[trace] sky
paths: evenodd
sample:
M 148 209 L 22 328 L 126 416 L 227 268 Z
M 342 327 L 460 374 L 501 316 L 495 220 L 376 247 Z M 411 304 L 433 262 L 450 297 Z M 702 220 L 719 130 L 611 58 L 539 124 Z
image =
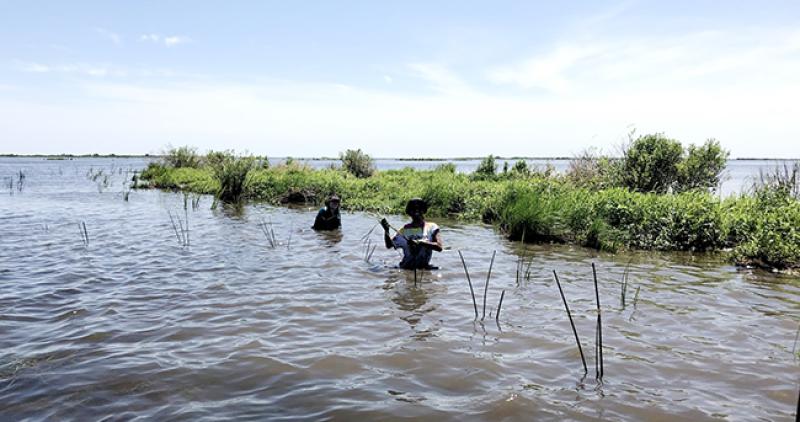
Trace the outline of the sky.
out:
M 715 138 L 735 157 L 800 158 L 800 3 L 796 1 L 486 1 L 135 1 L 0 1 L 0 153 L 32 154 L 73 153 L 157 154 L 172 146 L 191 145 L 200 151 L 229 149 L 268 156 L 333 157 L 343 150 L 360 148 L 374 157 L 574 156 L 589 148 L 614 155 L 630 134 L 662 133 L 687 145 Z

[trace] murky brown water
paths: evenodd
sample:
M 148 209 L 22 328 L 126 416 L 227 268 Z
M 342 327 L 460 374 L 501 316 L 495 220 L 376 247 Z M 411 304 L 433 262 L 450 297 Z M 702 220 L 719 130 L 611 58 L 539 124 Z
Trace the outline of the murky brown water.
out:
M 439 220 L 448 250 L 433 257 L 442 270 L 424 273 L 415 285 L 413 273 L 390 268 L 399 260 L 397 253 L 380 248 L 367 263 L 361 238 L 376 222 L 365 214 L 344 214 L 344 234 L 319 234 L 309 230 L 315 211 L 249 205 L 241 212 L 209 210 L 210 198 L 203 198 L 197 211 L 188 210 L 191 246 L 180 247 L 167 212 L 184 212 L 181 194 L 138 190 L 122 201 L 119 169 L 142 163 L 119 160 L 110 184 L 102 191 L 85 177 L 87 162 L 45 163 L 28 167 L 24 190 L 0 195 L 0 419 L 131 419 L 139 416 L 162 419 L 288 419 L 387 420 L 407 418 L 430 420 L 793 420 L 797 402 L 800 370 L 792 352 L 800 314 L 800 282 L 795 278 L 738 270 L 716 256 L 635 253 L 608 255 L 573 247 L 509 243 L 488 227 Z M 602 383 L 595 380 L 595 305 L 590 263 L 597 263 L 602 304 L 605 376 Z M 457 250 L 465 253 L 480 308 L 491 252 L 498 250 L 489 287 L 486 320 L 477 321 Z M 588 375 L 584 373 L 569 323 L 550 271 L 558 270 L 587 357 Z M 260 219 L 271 220 L 280 245 L 272 249 L 258 226 Z M 517 258 L 531 256 L 530 279 L 516 283 Z M 627 265 L 630 270 L 626 307 L 620 304 L 620 281 Z M 90 244 L 84 246 L 77 224 L 85 220 Z M 503 288 L 506 292 L 499 321 L 493 315 Z M 369 238 L 381 242 L 377 230 Z M 399 226 L 402 217 L 389 216 Z

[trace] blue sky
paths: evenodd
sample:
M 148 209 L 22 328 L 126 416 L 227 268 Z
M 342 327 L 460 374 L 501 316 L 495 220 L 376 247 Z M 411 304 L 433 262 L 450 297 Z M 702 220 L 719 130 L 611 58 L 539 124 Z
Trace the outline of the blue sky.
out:
M 0 153 L 158 153 L 167 145 L 192 145 L 201 149 L 230 149 L 274 156 L 333 156 L 347 148 L 361 148 L 376 157 L 488 155 L 569 156 L 591 146 L 613 154 L 634 127 L 638 133 L 662 132 L 687 144 L 716 138 L 737 157 L 800 157 L 800 5 L 797 1 L 737 2 L 702 1 L 470 2 L 329 2 L 202 2 L 190 1 L 88 2 L 0 2 Z

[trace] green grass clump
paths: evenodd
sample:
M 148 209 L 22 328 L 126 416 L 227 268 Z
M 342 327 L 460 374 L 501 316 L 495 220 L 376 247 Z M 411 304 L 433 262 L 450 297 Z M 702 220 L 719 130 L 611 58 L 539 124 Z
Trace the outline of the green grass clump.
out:
M 202 159 L 197 153 L 196 147 L 183 146 L 182 147 L 170 148 L 163 157 L 164 164 L 169 167 L 176 168 L 198 168 L 202 163 Z
M 256 161 L 254 157 L 250 156 L 237 157 L 231 152 L 220 157 L 211 167 L 214 178 L 218 184 L 218 188 L 215 194 L 216 199 L 226 203 L 235 203 L 240 201 L 245 193 L 245 187 L 249 172 L 254 168 Z
M 726 202 L 728 243 L 733 247 L 733 258 L 737 264 L 779 269 L 800 268 L 800 202 L 782 190 L 764 190 L 751 197 L 743 196 Z

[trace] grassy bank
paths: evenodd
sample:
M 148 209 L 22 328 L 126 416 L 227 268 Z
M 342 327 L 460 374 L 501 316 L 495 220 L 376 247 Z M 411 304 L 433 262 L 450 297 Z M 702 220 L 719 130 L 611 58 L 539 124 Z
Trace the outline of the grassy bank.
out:
M 279 204 L 289 202 L 321 203 L 328 194 L 337 193 L 343 198 L 342 207 L 346 209 L 401 214 L 408 198 L 422 197 L 430 203 L 430 217 L 445 216 L 471 221 L 482 221 L 494 224 L 512 239 L 530 242 L 542 241 L 571 243 L 611 251 L 627 248 L 651 250 L 712 251 L 726 250 L 737 264 L 779 269 L 800 268 L 800 203 L 791 196 L 772 190 L 724 199 L 704 191 L 693 191 L 663 194 L 643 193 L 620 187 L 600 189 L 579 186 L 566 177 L 527 172 L 511 172 L 488 178 L 455 173 L 452 166 L 443 165 L 440 169 L 422 171 L 409 169 L 376 172 L 370 177 L 358 178 L 341 169 L 314 170 L 294 164 L 266 168 L 255 166 L 244 176 L 242 197 Z M 222 189 L 211 165 L 175 168 L 155 163 L 141 177 L 152 187 L 215 194 Z

